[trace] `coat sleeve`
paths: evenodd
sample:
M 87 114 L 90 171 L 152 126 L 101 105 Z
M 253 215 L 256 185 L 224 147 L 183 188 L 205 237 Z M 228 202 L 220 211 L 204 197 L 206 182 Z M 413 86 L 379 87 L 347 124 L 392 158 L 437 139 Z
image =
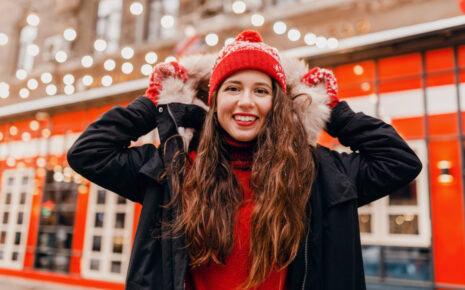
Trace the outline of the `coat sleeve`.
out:
M 156 107 L 148 98 L 139 97 L 126 107 L 117 105 L 94 121 L 88 127 L 75 142 L 67 153 L 68 162 L 75 171 L 91 181 L 131 200 L 142 203 L 143 197 L 142 184 L 138 177 L 138 171 L 142 165 L 154 155 L 157 150 L 155 146 L 150 144 L 134 147 L 130 147 L 130 140 L 135 141 L 141 136 L 146 134 L 156 127 Z
M 352 111 L 345 101 L 333 108 L 330 120 L 327 126 L 328 133 L 339 140 L 342 145 L 350 147 L 354 152 L 349 154 L 333 152 L 333 155 L 346 174 L 357 187 L 359 207 L 391 193 L 412 181 L 420 172 L 422 168 L 422 164 L 414 152 L 398 134 L 393 127 L 380 120 L 361 113 L 356 113 Z

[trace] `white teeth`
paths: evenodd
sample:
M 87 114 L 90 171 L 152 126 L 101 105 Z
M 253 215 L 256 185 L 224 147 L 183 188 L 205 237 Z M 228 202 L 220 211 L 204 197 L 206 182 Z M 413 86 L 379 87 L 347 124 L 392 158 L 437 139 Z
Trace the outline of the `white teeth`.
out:
M 234 116 L 235 120 L 245 122 L 249 122 L 254 121 L 258 118 L 257 117 L 251 116 L 244 116 L 240 115 L 236 115 Z

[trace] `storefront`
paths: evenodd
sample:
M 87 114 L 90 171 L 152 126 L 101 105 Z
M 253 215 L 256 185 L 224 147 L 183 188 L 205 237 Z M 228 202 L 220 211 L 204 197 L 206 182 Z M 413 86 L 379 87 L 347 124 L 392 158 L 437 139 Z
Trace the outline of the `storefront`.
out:
M 394 126 L 418 154 L 424 165 L 424 170 L 415 181 L 388 197 L 361 208 L 359 212 L 366 275 L 370 289 L 465 289 L 465 230 L 463 178 L 464 134 L 465 86 L 465 42 L 463 25 L 362 46 L 353 50 L 330 55 L 303 55 L 311 65 L 318 65 L 332 68 L 338 78 L 341 98 L 348 101 L 352 108 L 383 119 Z M 133 237 L 140 212 L 140 205 L 131 203 L 89 182 L 71 170 L 66 161 L 66 151 L 87 125 L 115 104 L 126 104 L 144 90 L 145 79 L 115 85 L 105 90 L 79 92 L 74 95 L 74 103 L 49 103 L 45 113 L 32 114 L 30 118 L 15 119 L 14 115 L 0 125 L 0 167 L 1 181 L 0 204 L 0 273 L 95 287 L 122 289 Z M 322 135 L 321 143 L 339 150 L 347 150 L 327 135 Z M 156 141 L 155 133 L 151 132 L 133 145 Z M 20 111 L 25 109 L 17 106 L 8 108 Z M 9 116 L 5 109 L 2 116 Z
M 452 29 L 432 32 L 362 48 L 358 51 L 338 57 L 325 56 L 309 58 L 314 65 L 331 66 L 339 81 L 340 94 L 354 109 L 383 119 L 394 126 L 416 152 L 424 164 L 424 169 L 416 180 L 404 188 L 385 198 L 359 209 L 359 217 L 367 281 L 372 289 L 465 289 L 465 240 L 463 174 L 464 144 L 463 146 L 465 97 L 464 84 L 465 51 L 462 26 Z M 339 149 L 337 141 L 323 136 L 322 143 Z

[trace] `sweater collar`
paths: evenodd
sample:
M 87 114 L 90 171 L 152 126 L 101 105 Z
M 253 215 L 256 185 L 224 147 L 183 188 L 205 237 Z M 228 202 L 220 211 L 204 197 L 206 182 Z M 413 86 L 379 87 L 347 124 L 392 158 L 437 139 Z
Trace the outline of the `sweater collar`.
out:
M 223 137 L 226 142 L 226 149 L 228 150 L 229 158 L 231 164 L 234 170 L 235 169 L 250 170 L 252 166 L 253 160 L 253 156 L 256 150 L 256 140 L 246 142 L 238 141 L 226 134 L 223 134 Z

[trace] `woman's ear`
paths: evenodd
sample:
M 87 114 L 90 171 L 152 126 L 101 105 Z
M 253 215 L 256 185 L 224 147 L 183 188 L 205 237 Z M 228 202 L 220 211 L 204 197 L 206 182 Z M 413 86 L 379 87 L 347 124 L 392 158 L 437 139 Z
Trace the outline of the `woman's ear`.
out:
M 302 101 L 306 102 L 307 105 L 310 105 L 312 102 L 313 101 L 311 95 L 310 95 L 306 93 L 300 93 L 294 96 L 291 96 L 291 99 L 294 103 L 295 101 L 302 102 Z

